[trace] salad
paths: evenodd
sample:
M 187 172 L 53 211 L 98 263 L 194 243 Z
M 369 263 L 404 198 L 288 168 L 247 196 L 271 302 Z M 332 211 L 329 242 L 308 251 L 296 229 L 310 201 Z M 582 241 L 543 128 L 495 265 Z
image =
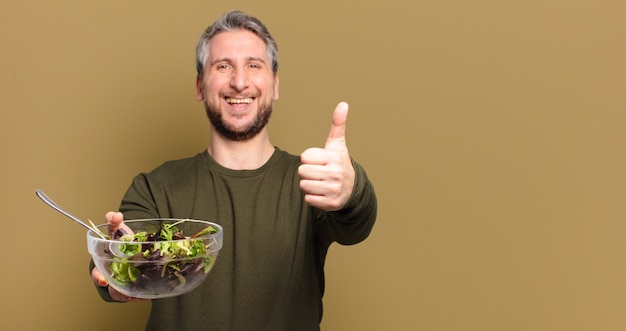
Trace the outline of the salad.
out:
M 182 220 L 175 223 L 162 225 L 158 231 L 151 233 L 144 231 L 131 234 L 115 234 L 116 239 L 122 242 L 110 243 L 115 246 L 116 254 L 111 254 L 112 258 L 109 269 L 114 282 L 134 290 L 139 290 L 145 288 L 174 288 L 186 285 L 186 278 L 201 272 L 208 273 L 216 259 L 210 250 L 211 244 L 207 245 L 199 237 L 216 233 L 217 229 L 209 226 L 190 236 L 186 236 L 176 226 L 186 220 Z

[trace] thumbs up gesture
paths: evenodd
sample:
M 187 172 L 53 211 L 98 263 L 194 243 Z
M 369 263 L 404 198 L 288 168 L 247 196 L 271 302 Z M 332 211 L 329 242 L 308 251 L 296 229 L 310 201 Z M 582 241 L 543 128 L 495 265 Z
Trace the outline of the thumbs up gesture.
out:
M 348 111 L 348 104 L 341 101 L 334 110 L 331 129 L 326 141 L 324 148 L 309 148 L 301 154 L 301 164 L 298 170 L 300 178 L 300 188 L 305 194 L 305 202 L 310 205 L 326 211 L 334 211 L 342 209 L 346 204 L 352 193 L 355 177 L 355 173 L 346 144 L 345 134 Z

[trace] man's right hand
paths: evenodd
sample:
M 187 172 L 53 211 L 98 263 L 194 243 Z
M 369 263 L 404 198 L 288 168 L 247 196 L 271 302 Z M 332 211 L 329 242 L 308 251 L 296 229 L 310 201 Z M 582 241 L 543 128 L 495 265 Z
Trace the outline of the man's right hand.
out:
M 128 226 L 123 223 L 123 214 L 120 212 L 115 212 L 111 211 L 105 214 L 105 218 L 110 238 L 116 238 L 120 236 L 119 233 L 126 234 L 132 234 L 133 232 Z M 149 301 L 149 299 L 143 299 L 127 296 L 119 292 L 109 285 L 107 281 L 97 268 L 93 268 L 91 274 L 92 280 L 98 287 L 107 287 L 111 298 L 117 301 Z

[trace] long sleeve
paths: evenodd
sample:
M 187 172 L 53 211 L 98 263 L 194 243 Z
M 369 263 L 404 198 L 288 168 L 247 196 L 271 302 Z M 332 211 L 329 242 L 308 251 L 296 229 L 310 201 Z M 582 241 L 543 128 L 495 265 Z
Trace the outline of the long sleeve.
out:
M 330 242 L 334 241 L 344 245 L 350 245 L 358 243 L 367 238 L 374 226 L 377 214 L 377 200 L 373 185 L 370 181 L 363 167 L 353 160 L 353 164 L 355 171 L 355 184 L 350 198 L 345 207 L 338 211 L 332 212 L 325 212 L 315 208 L 314 212 L 318 228 L 323 232 L 322 237 L 326 237 Z

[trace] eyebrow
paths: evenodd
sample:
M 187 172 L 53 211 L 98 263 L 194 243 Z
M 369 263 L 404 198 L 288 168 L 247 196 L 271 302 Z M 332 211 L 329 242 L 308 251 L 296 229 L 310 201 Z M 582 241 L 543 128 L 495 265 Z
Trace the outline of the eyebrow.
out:
M 211 62 L 212 65 L 217 63 L 224 62 L 232 63 L 233 61 L 232 59 L 228 57 L 223 57 L 225 58 L 218 58 Z M 257 61 L 265 64 L 266 63 L 265 59 L 264 59 L 260 57 L 250 56 L 245 58 L 246 61 Z

